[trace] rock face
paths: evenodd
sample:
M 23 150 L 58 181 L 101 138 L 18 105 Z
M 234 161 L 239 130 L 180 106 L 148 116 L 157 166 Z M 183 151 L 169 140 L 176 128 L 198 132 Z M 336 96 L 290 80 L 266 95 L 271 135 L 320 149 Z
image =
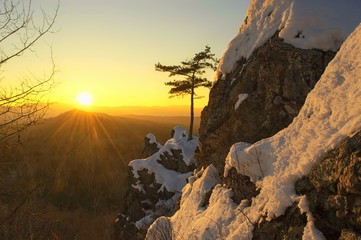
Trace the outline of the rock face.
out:
M 143 158 L 146 158 L 154 154 L 159 151 L 159 150 L 161 146 L 158 142 L 156 138 L 153 134 L 149 133 L 144 139 L 144 148 L 142 154 Z
M 128 177 L 128 189 L 126 194 L 122 212 L 119 214 L 114 227 L 115 231 L 113 239 L 144 239 L 147 229 L 154 220 L 160 216 L 168 216 L 172 215 L 179 199 L 181 190 L 186 183 L 186 179 L 191 176 L 196 166 L 193 157 L 198 141 L 196 137 L 190 142 L 186 141 L 188 135 L 184 129 L 177 127 L 172 130 L 172 139 L 168 140 L 164 146 L 160 145 L 153 134 L 148 134 L 145 138 L 145 147 L 143 153 L 145 159 L 134 160 L 129 164 Z
M 231 73 L 227 74 L 224 80 L 220 79 L 216 81 L 210 92 L 209 102 L 202 112 L 200 131 L 200 154 L 196 159 L 203 165 L 214 164 L 221 174 L 223 170 L 224 160 L 233 143 L 242 141 L 252 143 L 271 136 L 289 125 L 298 113 L 304 102 L 307 95 L 313 88 L 327 65 L 336 53 L 317 50 L 308 50 L 298 49 L 283 42 L 277 33 L 263 45 L 254 51 L 252 55 L 247 60 L 243 58 L 237 62 Z
M 297 204 L 295 204 L 287 210 L 284 215 L 270 221 L 263 221 L 256 225 L 253 233 L 253 239 L 256 240 L 274 239 L 275 240 L 293 240 L 302 239 L 304 229 L 307 223 L 306 214 L 301 214 Z
M 259 191 L 257 191 L 255 184 L 252 182 L 248 176 L 246 176 L 238 174 L 236 169 L 232 168 L 229 172 L 227 176 L 227 177 L 224 178 L 222 182 L 228 189 L 232 189 L 233 194 L 232 199 L 235 203 L 239 204 L 242 200 L 247 199 L 250 203 L 252 199 L 252 198 L 258 195 Z
M 314 166 L 309 176 L 301 178 L 296 184 L 296 192 L 300 195 L 306 195 L 309 201 L 309 205 L 312 215 L 316 220 L 316 228 L 320 230 L 327 239 L 361 239 L 361 135 L 361 131 L 352 137 L 346 139 L 336 148 L 330 151 Z M 302 239 L 304 228 L 306 224 L 306 215 L 301 213 L 296 203 L 281 216 L 270 221 L 262 221 L 256 225 L 253 234 L 253 239 Z
M 310 210 L 316 221 L 316 227 L 324 234 L 327 239 L 361 239 L 361 131 L 351 138 L 346 139 L 335 149 L 329 152 L 320 160 L 318 164 L 314 166 L 309 176 L 301 179 L 296 183 L 296 190 L 298 194 L 306 195 L 310 204 Z

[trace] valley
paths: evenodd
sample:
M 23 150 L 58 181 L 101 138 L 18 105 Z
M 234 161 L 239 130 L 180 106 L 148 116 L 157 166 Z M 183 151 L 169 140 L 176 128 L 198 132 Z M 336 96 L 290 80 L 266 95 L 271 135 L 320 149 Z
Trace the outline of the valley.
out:
M 22 226 L 26 225 L 30 227 L 41 236 L 56 236 L 62 239 L 87 239 L 89 234 L 95 239 L 106 239 L 111 233 L 115 219 L 122 205 L 122 200 L 127 186 L 128 162 L 134 159 L 143 158 L 144 138 L 149 132 L 153 133 L 162 145 L 168 139 L 174 126 L 179 125 L 187 128 L 189 118 L 182 116 L 163 117 L 134 115 L 122 116 L 115 116 L 99 113 L 91 113 L 78 110 L 73 110 L 54 117 L 43 120 L 1 147 L 1 180 L 0 185 L 1 197 L 0 220 L 10 216 L 12 220 L 0 225 L 0 239 L 12 239 L 11 234 L 18 234 L 23 237 L 29 231 Z M 196 118 L 195 129 L 199 128 L 199 118 Z M 18 208 L 14 214 L 10 212 Z

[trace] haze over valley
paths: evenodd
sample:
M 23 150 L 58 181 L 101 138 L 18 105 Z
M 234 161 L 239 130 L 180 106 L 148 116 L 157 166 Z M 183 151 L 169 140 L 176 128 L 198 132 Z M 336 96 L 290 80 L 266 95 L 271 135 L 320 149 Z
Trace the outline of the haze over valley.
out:
M 9 210 L 14 209 L 28 192 L 38 186 L 37 192 L 21 210 L 27 212 L 36 212 L 41 218 L 24 215 L 18 216 L 12 226 L 12 231 L 26 231 L 23 227 L 29 220 L 34 231 L 40 231 L 45 235 L 54 233 L 63 239 L 72 239 L 76 236 L 83 238 L 101 239 L 112 232 L 112 225 L 122 205 L 123 197 L 127 187 L 128 164 L 131 160 L 144 157 L 144 141 L 146 134 L 153 132 L 161 144 L 170 138 L 172 128 L 177 125 L 186 127 L 189 123 L 189 117 L 177 116 L 172 117 L 156 116 L 112 116 L 107 114 L 87 112 L 79 110 L 72 110 L 51 118 L 45 119 L 14 138 L 6 145 L 1 145 L 2 162 L 0 191 L 7 194 L 2 194 L 1 199 L 5 204 L 1 205 L 0 217 L 4 218 L 9 214 Z M 196 117 L 195 128 L 198 129 L 200 119 Z M 5 229 L 1 228 L 1 232 L 6 233 Z

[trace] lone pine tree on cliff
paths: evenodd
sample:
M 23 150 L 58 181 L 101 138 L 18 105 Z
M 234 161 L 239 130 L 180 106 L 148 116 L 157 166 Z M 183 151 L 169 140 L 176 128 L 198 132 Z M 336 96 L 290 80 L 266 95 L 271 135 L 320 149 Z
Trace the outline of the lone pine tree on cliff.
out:
M 195 54 L 193 58 L 183 61 L 182 61 L 180 65 L 168 66 L 163 65 L 159 63 L 155 65 L 155 70 L 163 72 L 169 72 L 169 77 L 179 76 L 183 79 L 170 81 L 165 83 L 165 85 L 173 87 L 169 90 L 170 97 L 179 96 L 184 96 L 189 94 L 191 98 L 190 111 L 190 125 L 189 130 L 188 141 L 192 140 L 193 133 L 194 113 L 194 99 L 198 98 L 194 90 L 199 87 L 205 87 L 209 88 L 212 86 L 212 82 L 203 77 L 206 71 L 205 70 L 209 68 L 215 71 L 216 69 L 218 60 L 214 56 L 216 55 L 211 53 L 211 49 L 207 45 L 203 51 Z

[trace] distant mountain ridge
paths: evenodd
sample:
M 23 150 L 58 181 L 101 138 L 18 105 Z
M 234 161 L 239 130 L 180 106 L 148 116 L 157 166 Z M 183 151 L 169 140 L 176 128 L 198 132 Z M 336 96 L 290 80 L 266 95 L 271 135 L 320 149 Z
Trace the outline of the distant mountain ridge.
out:
M 182 106 L 172 105 L 170 106 L 116 106 L 112 107 L 104 106 L 92 106 L 86 107 L 78 106 L 77 109 L 89 112 L 100 112 L 108 114 L 113 116 L 126 115 L 132 115 L 155 116 L 190 116 L 190 106 Z M 58 103 L 51 103 L 47 116 L 52 117 L 58 116 L 59 114 L 70 111 L 74 108 L 74 105 Z M 202 108 L 195 108 L 195 116 L 200 116 Z

